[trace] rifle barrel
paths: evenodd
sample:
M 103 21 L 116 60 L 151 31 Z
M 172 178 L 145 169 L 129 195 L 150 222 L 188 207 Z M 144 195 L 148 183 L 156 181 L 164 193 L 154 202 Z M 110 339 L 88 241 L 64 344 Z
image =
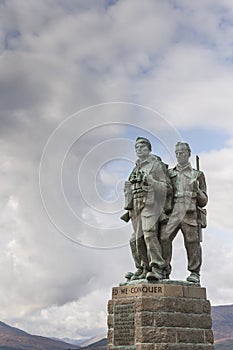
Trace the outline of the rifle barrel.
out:
M 199 172 L 200 169 L 199 162 L 199 157 L 200 156 L 196 155 L 196 168 Z

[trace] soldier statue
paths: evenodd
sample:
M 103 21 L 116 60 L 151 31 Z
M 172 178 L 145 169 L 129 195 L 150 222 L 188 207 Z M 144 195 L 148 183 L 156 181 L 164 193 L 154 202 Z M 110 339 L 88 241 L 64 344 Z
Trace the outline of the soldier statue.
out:
M 187 254 L 189 275 L 186 281 L 198 284 L 200 283 L 200 270 L 202 262 L 201 243 L 201 228 L 206 226 L 205 216 L 206 211 L 202 208 L 206 206 L 208 199 L 206 189 L 205 177 L 202 171 L 192 168 L 189 162 L 189 158 L 191 154 L 191 150 L 189 144 L 182 142 L 178 142 L 175 148 L 175 152 L 178 164 L 172 169 L 169 169 L 169 176 L 171 180 L 173 189 L 173 206 L 171 214 L 168 221 L 161 225 L 160 234 L 160 241 L 162 249 L 162 255 L 165 262 L 165 272 L 166 278 L 169 278 L 171 270 L 172 246 L 172 242 L 180 229 L 184 238 L 184 242 Z
M 159 237 L 159 224 L 167 219 L 167 213 L 169 209 L 169 201 L 168 199 L 171 194 L 172 189 L 171 182 L 168 176 L 168 170 L 166 165 L 162 162 L 160 157 L 151 154 L 152 147 L 150 141 L 143 137 L 137 137 L 135 145 L 135 149 L 138 159 L 133 170 L 125 184 L 124 190 L 125 194 L 125 209 L 129 211 L 121 218 L 126 221 L 131 220 L 134 231 L 130 240 L 130 245 L 135 264 L 137 269 L 135 273 L 129 276 L 133 281 L 135 279 L 160 280 L 164 278 L 164 270 L 166 263 L 163 257 Z

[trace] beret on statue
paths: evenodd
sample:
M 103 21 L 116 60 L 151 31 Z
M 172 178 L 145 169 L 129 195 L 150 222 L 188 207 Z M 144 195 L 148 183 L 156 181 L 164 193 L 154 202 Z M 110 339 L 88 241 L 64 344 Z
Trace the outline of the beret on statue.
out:
M 136 143 L 135 144 L 139 143 L 143 143 L 147 145 L 150 151 L 152 150 L 152 147 L 150 141 L 146 138 L 142 137 L 138 137 L 136 140 Z

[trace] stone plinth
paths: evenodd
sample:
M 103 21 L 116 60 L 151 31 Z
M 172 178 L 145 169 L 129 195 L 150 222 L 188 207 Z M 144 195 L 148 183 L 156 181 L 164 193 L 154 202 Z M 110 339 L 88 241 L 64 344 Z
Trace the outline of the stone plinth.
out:
M 154 284 L 146 283 L 144 284 L 139 284 L 116 287 L 112 288 L 112 299 L 108 304 L 108 350 L 205 350 L 214 350 L 213 342 L 212 323 L 210 312 L 211 308 L 208 300 L 206 300 L 206 289 L 200 287 L 164 284 Z

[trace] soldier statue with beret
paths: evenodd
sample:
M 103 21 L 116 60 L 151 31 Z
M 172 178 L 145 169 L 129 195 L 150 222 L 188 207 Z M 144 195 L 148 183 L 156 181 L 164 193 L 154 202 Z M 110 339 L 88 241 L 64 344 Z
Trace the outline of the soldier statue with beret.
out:
M 125 196 L 125 209 L 129 211 L 121 218 L 126 221 L 131 220 L 133 228 L 133 233 L 130 242 L 130 246 L 137 270 L 130 278 L 134 280 L 147 278 L 149 280 L 160 280 L 164 278 L 164 270 L 166 263 L 162 255 L 162 251 L 159 239 L 159 227 L 161 222 L 166 221 L 169 208 L 169 201 L 168 199 L 171 194 L 172 189 L 171 182 L 168 176 L 167 166 L 162 162 L 160 157 L 151 154 L 152 149 L 150 141 L 146 138 L 142 137 L 137 137 L 135 145 L 135 149 L 137 157 L 136 165 L 125 184 L 124 188 Z

